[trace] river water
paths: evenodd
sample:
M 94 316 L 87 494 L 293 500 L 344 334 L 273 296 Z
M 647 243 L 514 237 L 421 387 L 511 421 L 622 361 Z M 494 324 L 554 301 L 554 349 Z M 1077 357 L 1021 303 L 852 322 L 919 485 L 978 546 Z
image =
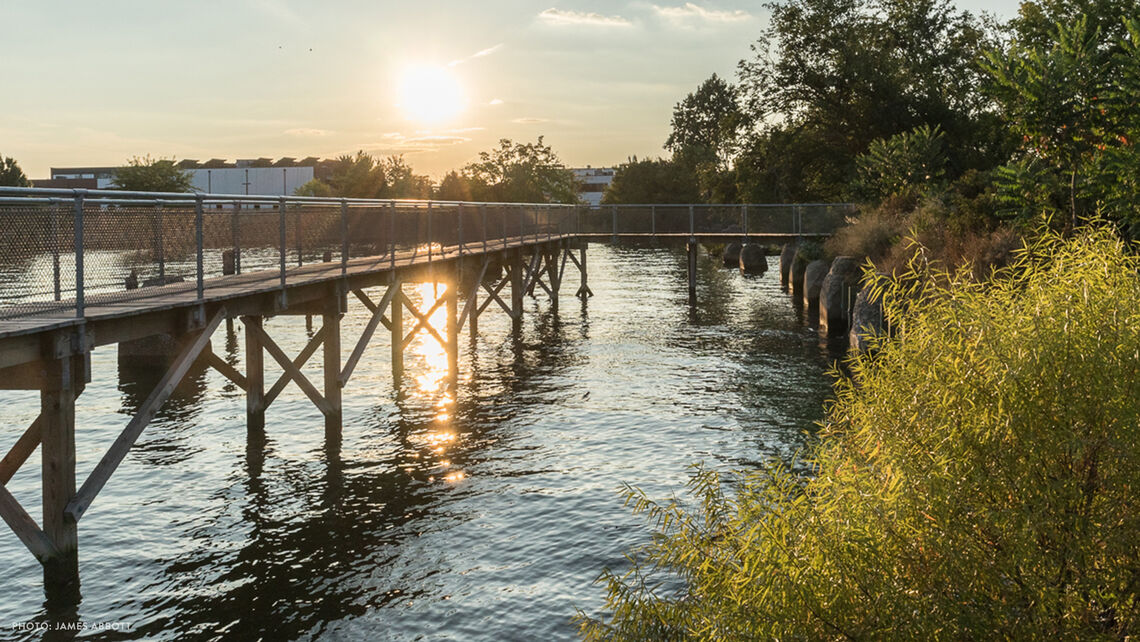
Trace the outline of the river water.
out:
M 425 333 L 409 348 L 404 385 L 397 395 L 390 373 L 387 335 L 378 333 L 345 391 L 343 442 L 325 444 L 322 414 L 292 385 L 268 410 L 264 435 L 247 438 L 243 393 L 214 371 L 195 373 L 161 411 L 79 525 L 83 601 L 73 613 L 45 611 L 40 567 L 7 528 L 0 529 L 0 639 L 45 639 L 41 627 L 66 622 L 83 627 L 82 639 L 241 639 L 546 640 L 575 638 L 574 612 L 598 613 L 604 593 L 593 581 L 605 566 L 623 567 L 623 553 L 648 539 L 648 526 L 623 507 L 622 484 L 633 484 L 662 499 L 683 488 L 693 462 L 725 470 L 749 466 L 801 448 L 830 391 L 829 352 L 801 321 L 779 286 L 778 270 L 747 278 L 701 255 L 698 311 L 687 307 L 684 254 L 671 249 L 640 249 L 595 245 L 588 250 L 593 296 L 585 306 L 572 297 L 578 276 L 569 265 L 558 313 L 542 295 L 529 299 L 521 332 L 512 334 L 508 317 L 491 306 L 482 318 L 476 346 L 463 329 L 458 394 L 445 393 L 446 357 Z M 94 379 L 77 403 L 78 474 L 81 482 L 159 376 L 133 360 L 120 364 L 114 346 L 93 353 Z M 38 393 L 5 391 L 0 397 L 7 419 L 0 446 L 6 449 L 38 412 Z M 8 485 L 33 516 L 40 516 L 38 454 Z M 266 328 L 291 355 L 299 352 L 310 335 L 300 317 L 267 320 Z M 355 303 L 343 324 L 346 357 L 368 319 Z M 215 351 L 241 362 L 240 327 L 236 338 L 214 335 Z M 320 382 L 319 354 L 305 372 Z M 420 286 L 413 299 L 435 297 L 431 286 Z

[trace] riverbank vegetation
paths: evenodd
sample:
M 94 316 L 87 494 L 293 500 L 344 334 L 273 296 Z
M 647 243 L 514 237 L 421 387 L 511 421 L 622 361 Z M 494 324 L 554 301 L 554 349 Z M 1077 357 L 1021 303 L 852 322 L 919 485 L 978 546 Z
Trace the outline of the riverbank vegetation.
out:
M 840 381 L 817 442 L 808 450 L 806 474 L 781 465 L 723 480 L 712 470 L 699 470 L 692 479 L 690 498 L 659 503 L 634 490 L 627 501 L 655 526 L 652 542 L 631 554 L 631 570 L 605 572 L 608 613 L 603 620 L 581 619 L 586 639 L 1124 639 L 1140 630 L 1140 494 L 1140 404 L 1140 262 L 1111 230 L 1098 226 L 1066 239 L 1049 232 L 1016 255 L 1015 262 L 981 286 L 966 270 L 931 279 L 923 262 L 913 261 L 901 279 L 881 281 L 886 307 L 900 334 L 851 362 L 852 377 Z

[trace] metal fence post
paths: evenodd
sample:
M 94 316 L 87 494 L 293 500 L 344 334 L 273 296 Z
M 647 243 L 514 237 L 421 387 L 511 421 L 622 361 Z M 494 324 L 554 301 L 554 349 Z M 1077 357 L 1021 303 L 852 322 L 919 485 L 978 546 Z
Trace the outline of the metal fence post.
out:
M 302 242 L 303 236 L 302 223 L 303 207 L 298 205 L 296 215 L 296 241 L 298 253 L 298 266 L 303 266 L 303 249 Z
M 279 213 L 279 259 L 280 281 L 281 289 L 284 290 L 286 282 L 286 267 L 287 239 L 286 202 L 284 197 L 280 197 L 278 205 Z
M 83 211 L 84 190 L 77 190 L 74 199 L 74 240 L 75 262 L 76 316 L 81 318 L 84 314 L 84 257 L 83 248 L 84 244 Z
M 617 205 L 611 205 L 612 219 L 612 239 L 616 244 L 618 233 Z
M 346 199 L 341 199 L 340 216 L 341 238 L 341 266 L 342 276 L 345 276 L 347 272 L 348 250 L 349 249 L 347 219 L 348 204 Z
M 163 215 L 164 209 L 161 201 L 157 201 L 155 207 L 155 222 L 152 231 L 154 237 L 153 239 L 156 257 L 158 263 L 159 285 L 165 285 L 165 261 L 164 250 L 163 227 Z
M 59 248 L 60 243 L 59 234 L 59 213 L 57 208 L 53 207 L 51 217 L 51 244 L 53 259 L 53 272 L 54 300 L 58 302 L 61 301 L 61 278 Z
M 396 246 L 395 227 L 395 221 L 394 202 L 389 202 L 386 211 L 388 212 L 389 228 L 390 263 L 393 268 L 395 267 Z
M 487 225 L 486 204 L 480 204 L 482 223 L 483 250 L 486 254 L 488 250 L 488 234 Z
M 241 206 L 238 201 L 233 201 L 233 214 L 231 219 L 232 231 L 232 240 L 234 255 L 234 270 L 235 274 L 241 274 L 242 270 L 241 265 L 241 249 L 240 220 Z
M 743 224 L 742 227 L 745 237 L 747 237 L 749 233 L 748 222 L 748 205 L 744 204 L 742 207 L 742 220 Z
M 433 241 L 432 218 L 433 211 L 432 210 L 432 203 L 428 201 L 427 208 L 427 220 L 426 231 L 428 251 L 428 263 L 431 264 L 433 259 Z
M 690 239 L 695 241 L 695 210 L 694 205 L 690 204 L 689 207 Z
M 204 211 L 203 196 L 199 194 L 195 200 L 195 223 L 196 245 L 196 289 L 198 301 L 204 299 L 204 237 L 203 233 Z
M 463 205 L 461 203 L 457 205 L 457 235 L 459 256 L 463 257 Z
M 656 206 L 651 204 L 651 235 L 654 236 L 656 235 Z

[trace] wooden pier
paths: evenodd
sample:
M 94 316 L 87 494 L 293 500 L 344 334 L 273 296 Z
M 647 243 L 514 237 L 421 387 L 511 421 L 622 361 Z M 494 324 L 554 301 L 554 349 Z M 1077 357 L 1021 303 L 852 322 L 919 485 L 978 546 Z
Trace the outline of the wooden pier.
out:
M 623 229 L 616 209 L 593 212 L 577 206 L 394 202 L 101 192 L 0 188 L 0 217 L 9 214 L 9 236 L 28 237 L 26 255 L 51 259 L 53 292 L 0 282 L 0 389 L 40 390 L 40 413 L 0 461 L 0 516 L 42 565 L 48 601 L 68 603 L 79 599 L 78 524 L 151 420 L 195 362 L 210 366 L 245 392 L 248 430 L 261 431 L 272 404 L 289 384 L 296 385 L 324 416 L 326 437 L 339 441 L 342 422 L 342 396 L 372 339 L 382 326 L 391 336 L 391 369 L 397 383 L 404 374 L 404 351 L 421 332 L 430 335 L 447 353 L 449 386 L 457 383 L 459 336 L 465 325 L 474 336 L 481 316 L 489 309 L 505 312 L 517 329 L 522 320 L 524 296 L 542 291 L 556 308 L 567 270 L 579 272 L 575 297 L 588 298 L 587 244 L 637 239 L 688 246 L 689 303 L 695 306 L 697 243 L 741 240 L 743 231 L 725 229 L 724 221 L 698 229 L 693 205 L 658 220 L 656 206 L 650 206 L 650 229 Z M 104 373 L 92 373 L 90 355 L 95 347 L 141 340 L 160 335 L 171 337 L 173 349 L 164 375 L 81 485 L 76 480 L 75 404 L 87 383 Z M 36 523 L 5 486 L 39 447 L 41 452 L 43 521 Z M 265 329 L 265 318 L 286 315 L 320 318 L 321 326 L 298 354 L 288 355 Z M 210 339 L 221 325 L 239 319 L 245 336 L 244 373 L 213 352 Z M 445 292 L 424 310 L 404 293 L 405 283 L 438 282 Z M 343 337 L 341 319 L 351 304 L 365 307 L 370 317 L 359 337 Z M 806 232 L 794 221 L 783 229 L 750 232 L 746 238 L 777 242 L 826 232 Z M 93 251 L 132 259 L 98 273 Z M 320 350 L 323 379 L 312 382 L 301 370 Z M 267 357 L 284 371 L 275 382 L 265 381 Z M 443 308 L 445 327 L 436 327 L 428 320 Z M 373 300 L 365 291 L 378 286 L 384 294 Z M 45 228 L 53 231 L 46 243 L 37 242 Z M 342 346 L 352 350 L 342 361 Z

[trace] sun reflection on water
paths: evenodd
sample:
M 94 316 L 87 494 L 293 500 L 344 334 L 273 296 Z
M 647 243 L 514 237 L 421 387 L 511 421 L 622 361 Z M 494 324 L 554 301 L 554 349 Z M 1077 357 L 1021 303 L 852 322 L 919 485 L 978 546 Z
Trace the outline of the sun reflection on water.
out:
M 416 359 L 414 385 L 405 392 L 435 407 L 435 414 L 426 431 L 419 436 L 420 446 L 426 457 L 436 460 L 441 473 L 427 477 L 430 482 L 440 481 L 456 483 L 466 478 L 466 473 L 457 469 L 449 453 L 461 440 L 452 423 L 456 399 L 455 394 L 446 384 L 449 376 L 447 351 L 426 328 L 419 332 L 408 347 L 408 356 Z M 431 309 L 446 292 L 448 285 L 426 282 L 416 285 L 419 310 L 426 312 Z M 441 304 L 428 318 L 429 325 L 441 336 L 447 336 L 447 307 Z

